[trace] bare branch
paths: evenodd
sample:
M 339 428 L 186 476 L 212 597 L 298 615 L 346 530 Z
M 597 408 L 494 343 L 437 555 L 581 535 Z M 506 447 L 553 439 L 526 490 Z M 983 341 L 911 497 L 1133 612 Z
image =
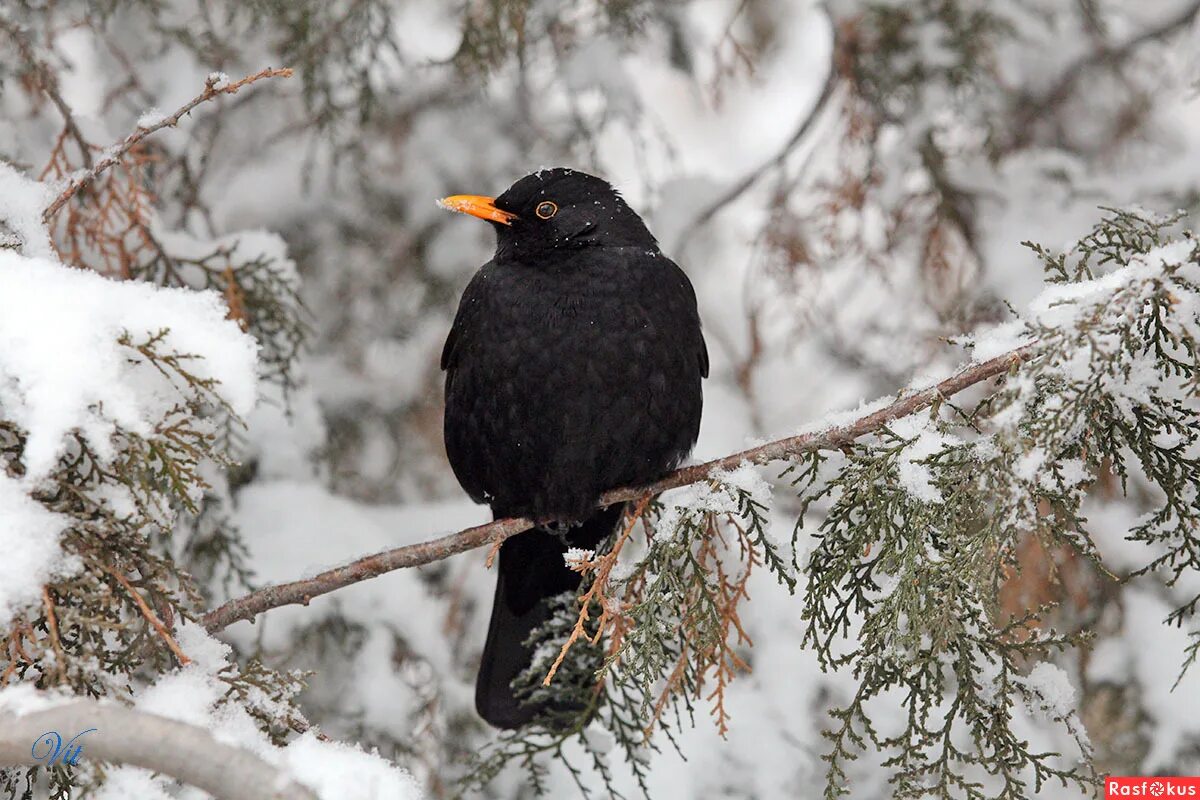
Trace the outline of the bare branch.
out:
M 1094 68 L 1104 66 L 1119 66 L 1138 48 L 1145 43 L 1167 37 L 1192 24 L 1200 13 L 1200 0 L 1194 0 L 1179 7 L 1178 12 L 1116 46 L 1104 44 L 1073 62 L 1048 89 L 1039 96 L 1025 98 L 1016 112 L 1016 118 L 1012 128 L 1015 137 L 1013 148 L 1029 144 L 1033 123 L 1064 103 L 1074 92 L 1082 79 Z
M 746 462 L 761 464 L 788 459 L 816 450 L 837 449 L 894 421 L 927 408 L 940 398 L 948 397 L 978 383 L 1001 374 L 1018 365 L 1030 354 L 1032 344 L 980 363 L 975 363 L 936 385 L 911 393 L 901 393 L 894 402 L 851 423 L 785 438 L 701 464 L 678 469 L 650 485 L 614 489 L 602 495 L 599 505 L 606 506 L 652 496 L 667 490 L 699 482 L 722 470 L 731 470 Z M 425 542 L 396 548 L 362 558 L 303 580 L 266 587 L 229 601 L 202 617 L 201 622 L 209 632 L 219 631 L 240 620 L 251 620 L 259 614 L 284 605 L 307 604 L 313 598 L 394 570 L 431 563 L 491 543 L 496 543 L 535 526 L 534 521 L 522 517 L 498 520 Z
M 28 38 L 16 23 L 0 18 L 0 29 L 5 30 L 14 41 L 22 58 L 32 73 L 38 85 L 49 98 L 63 118 L 65 129 L 78 146 L 85 167 L 89 168 L 93 167 L 90 147 L 79 128 L 69 105 L 61 95 L 57 75 L 46 62 L 38 58 Z
M 290 68 L 268 68 L 234 82 L 225 83 L 215 75 L 208 76 L 203 91 L 172 114 L 144 127 L 140 127 L 120 142 L 107 149 L 104 155 L 82 174 L 71 179 L 67 186 L 43 212 L 43 221 L 48 222 L 72 197 L 106 171 L 118 163 L 133 148 L 151 134 L 164 128 L 177 126 L 183 117 L 199 105 L 223 94 L 234 94 L 243 87 L 265 78 L 289 77 L 293 74 Z
M 61 705 L 20 715 L 0 711 L 0 766 L 33 766 L 49 762 L 56 740 L 43 740 L 48 734 L 59 733 L 62 743 L 87 730 L 94 729 L 76 742 L 84 747 L 81 758 L 141 767 L 171 777 L 201 789 L 222 800 L 319 800 L 312 790 L 291 778 L 286 772 L 243 749 L 221 743 L 205 728 L 116 705 L 82 698 Z
M 839 74 L 836 63 L 831 63 L 820 93 L 812 106 L 799 123 L 792 134 L 776 154 L 744 176 L 703 209 L 696 216 L 678 236 L 674 250 L 677 255 L 681 255 L 695 232 L 706 224 L 722 210 L 750 189 L 766 174 L 782 165 L 805 138 L 825 109 L 839 84 Z M 835 58 L 837 53 L 837 41 L 833 45 Z

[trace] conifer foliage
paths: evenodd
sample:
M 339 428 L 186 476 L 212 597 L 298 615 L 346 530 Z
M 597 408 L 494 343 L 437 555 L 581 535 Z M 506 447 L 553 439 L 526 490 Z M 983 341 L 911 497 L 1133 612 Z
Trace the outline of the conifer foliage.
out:
M 825 2 L 626 0 L 602 3 L 186 0 L 50 4 L 20 1 L 0 7 L 0 754 L 7 717 L 85 697 L 188 724 L 328 798 L 647 796 L 997 798 L 1096 796 L 1103 773 L 1200 773 L 1200 334 L 1200 252 L 1191 54 L 1200 2 L 1172 0 L 1152 14 L 1115 0 Z M 460 291 L 491 246 L 447 227 L 432 198 L 501 186 L 541 163 L 574 163 L 618 181 L 695 283 L 713 361 L 701 447 L 709 457 L 751 438 L 770 443 L 676 476 L 667 492 L 625 491 L 625 522 L 598 550 L 568 552 L 581 591 L 560 596 L 518 688 L 557 710 L 528 729 L 496 734 L 475 718 L 469 696 L 493 580 L 483 566 L 479 519 L 455 490 L 440 449 L 439 349 Z M 84 758 L 77 764 L 0 764 L 0 797 L 178 797 L 178 776 Z M 421 552 L 384 578 L 377 569 L 312 596 L 273 601 L 270 588 L 402 544 Z M 187 756 L 203 770 L 229 766 L 199 750 Z

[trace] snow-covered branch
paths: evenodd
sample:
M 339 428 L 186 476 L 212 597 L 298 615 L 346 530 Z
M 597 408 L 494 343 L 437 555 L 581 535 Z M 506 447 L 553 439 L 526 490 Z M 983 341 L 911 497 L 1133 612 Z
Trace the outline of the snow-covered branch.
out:
M 743 463 L 764 464 L 819 450 L 837 449 L 896 420 L 917 413 L 942 399 L 1005 372 L 1020 363 L 1031 347 L 1027 345 L 982 362 L 972 364 L 942 382 L 916 392 L 903 392 L 892 402 L 848 421 L 781 439 L 710 461 L 678 469 L 651 485 L 613 489 L 601 496 L 600 505 L 605 506 L 658 494 L 664 491 L 703 481 L 715 472 L 735 469 Z M 266 587 L 227 602 L 203 617 L 202 622 L 209 632 L 219 631 L 240 620 L 251 620 L 263 612 L 285 605 L 307 604 L 311 599 L 394 570 L 431 563 L 490 543 L 494 545 L 535 525 L 533 520 L 511 517 L 472 527 L 422 543 L 399 547 L 365 557 L 306 579 Z
M 221 743 L 206 729 L 153 714 L 90 699 L 79 699 L 22 714 L 0 710 L 0 766 L 37 766 L 56 756 L 50 752 L 55 742 L 42 743 L 42 738 L 57 731 L 64 741 L 75 734 L 94 729 L 78 742 L 83 745 L 81 759 L 137 766 L 172 777 L 226 800 L 317 800 L 317 794 L 279 768 L 247 750 Z

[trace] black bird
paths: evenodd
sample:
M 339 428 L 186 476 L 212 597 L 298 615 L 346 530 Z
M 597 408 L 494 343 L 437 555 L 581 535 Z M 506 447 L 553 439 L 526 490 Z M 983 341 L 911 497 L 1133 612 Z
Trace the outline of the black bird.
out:
M 464 489 L 476 502 L 489 504 L 495 517 L 522 516 L 555 523 L 511 537 L 501 546 L 494 605 L 476 688 L 476 708 L 494 727 L 515 728 L 532 721 L 543 708 L 516 699 L 509 682 L 530 664 L 532 654 L 524 640 L 549 617 L 548 598 L 579 587 L 579 576 L 564 565 L 566 547 L 592 548 L 613 532 L 624 506 L 596 507 L 601 493 L 613 487 L 650 481 L 680 463 L 697 439 L 708 360 L 693 289 L 685 273 L 663 253 L 642 220 L 606 180 L 558 167 L 525 176 L 497 198 L 459 194 L 440 201 L 444 207 L 488 220 L 497 232 L 496 255 L 478 271 L 465 290 L 440 360 L 446 375 L 445 444 L 451 466 Z

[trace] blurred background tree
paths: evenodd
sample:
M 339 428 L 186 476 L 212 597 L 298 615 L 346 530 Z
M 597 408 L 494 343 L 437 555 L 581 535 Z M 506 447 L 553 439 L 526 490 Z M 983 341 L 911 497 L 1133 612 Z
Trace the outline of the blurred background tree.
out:
M 1006 303 L 1022 307 L 1042 288 L 1042 265 L 1023 240 L 1064 247 L 1088 233 L 1103 204 L 1195 212 L 1200 184 L 1200 101 L 1196 95 L 1200 3 L 1177 0 L 922 0 L 915 2 L 744 0 L 590 2 L 359 0 L 194 0 L 14 3 L 0 10 L 0 158 L 36 177 L 70 176 L 128 133 L 191 99 L 213 72 L 240 78 L 269 66 L 294 68 L 296 77 L 206 102 L 179 128 L 148 139 L 93 194 L 53 222 L 63 260 L 110 276 L 221 290 L 235 319 L 262 343 L 266 399 L 226 443 L 240 467 L 216 477 L 169 545 L 209 603 L 328 564 L 484 519 L 462 499 L 441 451 L 441 376 L 436 362 L 460 289 L 491 252 L 490 232 L 439 212 L 433 199 L 456 192 L 495 193 L 537 166 L 568 164 L 616 183 L 696 284 L 714 366 L 697 457 L 712 457 L 951 369 L 964 356 L 945 341 L 1007 318 Z M 244 662 L 312 671 L 299 706 L 330 735 L 374 745 L 416 774 L 432 797 L 451 796 L 464 758 L 493 736 L 474 716 L 469 697 L 492 585 L 478 557 L 470 554 L 363 585 L 227 632 Z M 1200 695 L 1194 675 L 1172 694 L 1188 634 L 1160 624 L 1187 591 L 1143 580 L 1117 585 L 1070 548 L 1048 549 L 1031 536 L 1000 599 L 1013 612 L 1056 601 L 1049 624 L 1061 631 L 1095 631 L 1095 643 L 1062 655 L 1101 772 L 1182 774 L 1200 772 Z M 804 797 L 825 785 L 827 709 L 847 704 L 856 683 L 806 650 L 796 602 L 769 589 L 765 569 L 748 584 L 754 602 L 741 615 L 756 648 L 743 654 L 754 673 L 730 689 L 728 742 L 703 723 L 679 736 L 688 763 L 669 752 L 653 760 L 647 780 L 655 796 Z M 1109 569 L 1127 575 L 1145 561 L 1123 538 L 1154 497 L 1152 487 L 1100 479 L 1083 505 Z M 854 797 L 884 797 L 887 772 L 869 758 L 847 767 Z M 522 797 L 523 773 L 510 768 L 481 790 L 491 797 Z M 773 513 L 788 527 L 800 504 L 781 493 Z M 1028 734 L 1047 750 L 1068 748 L 1050 729 Z M 551 773 L 550 796 L 560 796 L 571 776 Z M 617 786 L 632 785 L 615 763 Z

